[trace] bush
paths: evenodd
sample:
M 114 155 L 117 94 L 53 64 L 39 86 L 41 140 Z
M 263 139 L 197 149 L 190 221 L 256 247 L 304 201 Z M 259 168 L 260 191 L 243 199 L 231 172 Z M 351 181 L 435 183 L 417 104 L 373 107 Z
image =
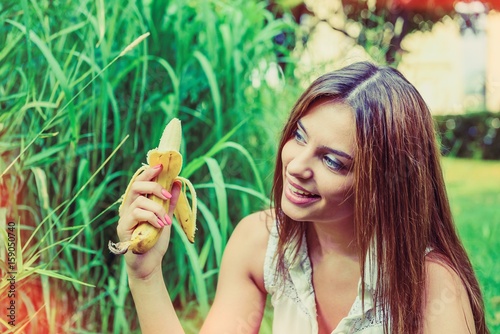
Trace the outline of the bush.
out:
M 434 116 L 441 139 L 442 150 L 443 154 L 447 156 L 491 160 L 496 160 L 500 159 L 500 137 L 499 133 L 500 125 L 500 113 L 478 112 L 459 115 Z

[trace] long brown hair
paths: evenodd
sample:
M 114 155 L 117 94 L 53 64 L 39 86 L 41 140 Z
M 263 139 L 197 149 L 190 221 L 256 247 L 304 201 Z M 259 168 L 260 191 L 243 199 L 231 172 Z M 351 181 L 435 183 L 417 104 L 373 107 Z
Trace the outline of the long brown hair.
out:
M 457 235 L 449 205 L 440 164 L 440 153 L 430 112 L 421 95 L 397 70 L 389 67 L 380 67 L 367 62 L 360 62 L 320 77 L 305 91 L 296 103 L 284 128 L 278 151 L 282 151 L 284 145 L 293 135 L 299 119 L 306 114 L 313 103 L 320 99 L 345 102 L 351 106 L 355 114 L 356 130 L 354 166 L 354 186 L 355 206 L 354 219 L 356 238 L 359 250 L 361 276 L 364 295 L 365 272 L 364 263 L 369 253 L 374 255 L 377 279 L 374 294 L 375 305 L 381 308 L 385 332 L 400 333 L 421 333 L 423 329 L 423 306 L 425 291 L 425 256 L 427 247 L 431 247 L 436 258 L 444 259 L 445 264 L 456 272 L 464 284 L 470 300 L 477 333 L 488 333 L 485 321 L 481 292 L 468 257 Z M 278 153 L 273 186 L 273 199 L 279 235 L 277 255 L 278 274 L 286 273 L 285 251 L 296 253 L 306 230 L 306 223 L 292 220 L 281 211 L 281 199 L 283 191 L 283 164 Z

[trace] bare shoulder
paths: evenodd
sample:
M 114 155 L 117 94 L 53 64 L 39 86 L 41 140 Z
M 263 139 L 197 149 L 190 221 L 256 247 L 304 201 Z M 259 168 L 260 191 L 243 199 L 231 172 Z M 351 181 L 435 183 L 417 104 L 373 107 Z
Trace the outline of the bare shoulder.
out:
M 262 211 L 250 215 L 237 224 L 226 246 L 220 267 L 217 289 L 214 302 L 202 328 L 201 333 L 238 333 L 243 331 L 247 333 L 258 333 L 264 311 L 267 295 L 264 285 L 263 274 L 265 257 L 269 235 L 269 227 L 272 217 L 269 212 Z
M 264 261 L 271 228 L 274 221 L 271 210 L 265 210 L 254 213 L 242 219 L 236 226 L 232 234 L 225 251 L 225 256 L 237 258 L 240 261 L 244 261 L 250 277 L 255 283 L 261 291 L 264 291 L 263 278 L 263 273 Z
M 252 238 L 251 242 L 265 243 L 267 244 L 271 227 L 274 222 L 273 215 L 270 209 L 256 212 L 245 217 L 237 224 L 234 230 L 231 238 L 238 239 L 245 239 Z
M 456 272 L 446 264 L 441 261 L 433 259 L 427 259 L 426 264 L 426 290 L 424 312 L 425 333 L 476 333 L 471 306 L 467 291 L 463 282 Z

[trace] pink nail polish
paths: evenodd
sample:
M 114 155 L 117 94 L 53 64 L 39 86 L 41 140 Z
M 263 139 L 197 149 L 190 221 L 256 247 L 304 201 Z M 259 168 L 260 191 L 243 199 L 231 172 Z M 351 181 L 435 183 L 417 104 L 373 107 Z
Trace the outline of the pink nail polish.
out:
M 162 219 L 158 218 L 158 224 L 161 226 L 159 227 L 163 227 L 167 225 L 166 224 Z
M 172 221 L 169 215 L 167 215 L 169 214 L 165 215 L 165 220 L 167 225 L 170 226 L 172 223 Z
M 169 199 L 173 196 L 166 190 L 164 189 L 163 188 L 161 192 L 162 194 L 166 199 Z
M 154 165 L 153 169 L 160 169 L 162 166 L 162 164 L 159 164 L 155 166 Z

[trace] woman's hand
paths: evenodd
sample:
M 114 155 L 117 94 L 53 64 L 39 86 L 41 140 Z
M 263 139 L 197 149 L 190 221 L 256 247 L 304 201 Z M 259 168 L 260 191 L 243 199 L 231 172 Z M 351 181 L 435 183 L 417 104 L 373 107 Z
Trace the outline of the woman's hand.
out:
M 181 186 L 179 182 L 175 182 L 170 193 L 153 180 L 162 171 L 162 166 L 159 165 L 152 168 L 148 168 L 136 178 L 132 185 L 127 197 L 123 202 L 119 213 L 120 217 L 117 228 L 118 238 L 122 241 L 130 240 L 134 229 L 141 222 L 149 223 L 155 227 L 162 229 L 160 238 L 153 248 L 144 254 L 134 254 L 129 250 L 125 255 L 127 269 L 129 277 L 139 279 L 146 279 L 152 275 L 155 271 L 161 270 L 161 261 L 168 247 L 173 214 L 180 191 Z M 146 196 L 156 196 L 164 200 L 170 198 L 170 205 L 167 213 L 165 208 L 161 205 Z

